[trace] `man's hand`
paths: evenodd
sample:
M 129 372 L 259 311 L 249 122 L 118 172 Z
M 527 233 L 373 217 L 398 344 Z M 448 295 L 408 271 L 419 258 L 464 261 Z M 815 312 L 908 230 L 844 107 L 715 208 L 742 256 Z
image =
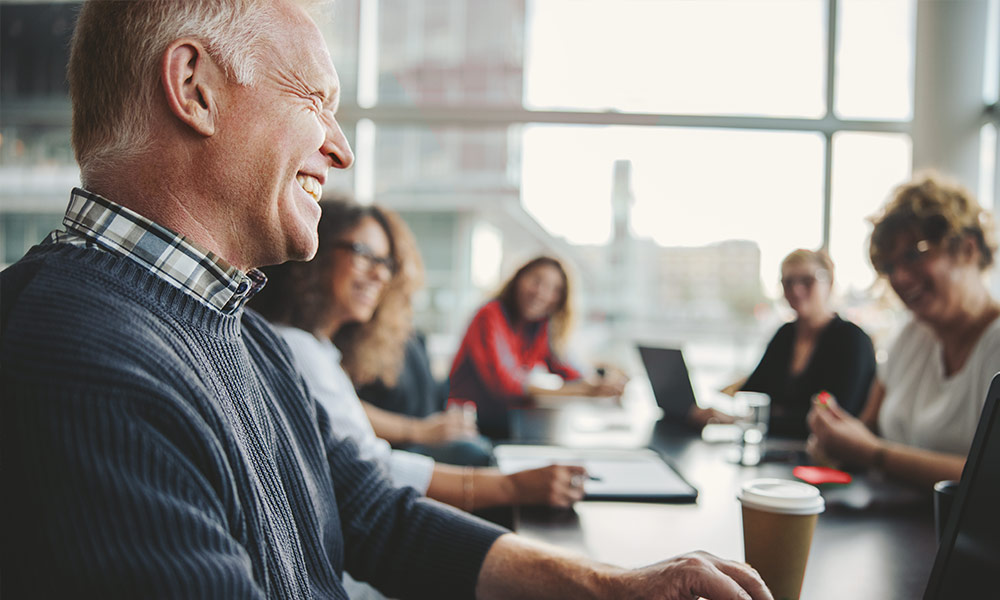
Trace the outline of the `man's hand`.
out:
M 599 563 L 564 550 L 525 539 L 515 534 L 507 534 L 498 539 L 488 553 L 479 577 L 475 596 L 481 600 L 506 598 L 541 599 L 572 599 L 585 598 L 616 600 L 623 598 L 641 598 L 645 600 L 693 600 L 700 597 L 709 600 L 774 600 L 755 570 L 743 563 L 724 560 L 704 552 L 689 553 L 638 569 L 628 570 Z
M 701 597 L 711 600 L 773 600 L 771 595 L 755 570 L 745 563 L 724 560 L 708 553 L 699 551 L 678 556 L 647 567 L 624 572 L 610 583 L 609 593 L 602 597 L 609 598 L 641 598 L 655 600 L 687 600 Z
M 545 467 L 521 471 L 507 476 L 512 487 L 513 504 L 542 504 L 560 507 L 568 507 L 583 498 L 584 494 L 583 484 L 587 475 L 583 467 L 563 465 L 553 465 Z

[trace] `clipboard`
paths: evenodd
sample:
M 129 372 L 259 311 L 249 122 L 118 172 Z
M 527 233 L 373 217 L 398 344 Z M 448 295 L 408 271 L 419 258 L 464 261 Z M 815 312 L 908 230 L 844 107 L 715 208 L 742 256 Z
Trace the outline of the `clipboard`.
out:
M 499 444 L 494 449 L 498 469 L 505 474 L 556 464 L 579 465 L 586 469 L 591 478 L 584 483 L 585 499 L 590 500 L 678 503 L 695 503 L 699 492 L 659 453 L 651 449 L 586 449 L 541 445 Z

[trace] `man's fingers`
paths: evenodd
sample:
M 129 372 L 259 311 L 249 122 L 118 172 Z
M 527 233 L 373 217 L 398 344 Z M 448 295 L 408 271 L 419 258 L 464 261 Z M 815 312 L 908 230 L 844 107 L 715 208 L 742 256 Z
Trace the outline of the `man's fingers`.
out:
M 716 567 L 731 578 L 745 591 L 755 600 L 773 600 L 772 596 L 757 571 L 747 564 L 720 560 L 716 563 Z
M 770 595 L 756 597 L 752 596 L 745 590 L 732 578 L 720 570 L 709 560 L 705 560 L 703 565 L 693 573 L 693 580 L 688 591 L 696 598 L 704 598 L 708 600 L 774 600 Z

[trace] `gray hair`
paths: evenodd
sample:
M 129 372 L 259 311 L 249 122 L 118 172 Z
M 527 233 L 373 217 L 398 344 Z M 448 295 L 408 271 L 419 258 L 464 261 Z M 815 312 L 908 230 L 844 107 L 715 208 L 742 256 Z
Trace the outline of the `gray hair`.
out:
M 173 41 L 186 36 L 201 41 L 210 55 L 225 71 L 229 80 L 244 85 L 254 85 L 262 54 L 268 50 L 271 40 L 268 33 L 275 12 L 271 3 L 260 0 L 155 0 L 121 1 L 98 0 L 85 3 L 80 12 L 73 37 L 68 72 L 73 111 L 72 142 L 84 183 L 95 170 L 113 167 L 124 159 L 137 155 L 149 142 L 152 134 L 149 119 L 159 84 L 158 69 L 164 50 Z

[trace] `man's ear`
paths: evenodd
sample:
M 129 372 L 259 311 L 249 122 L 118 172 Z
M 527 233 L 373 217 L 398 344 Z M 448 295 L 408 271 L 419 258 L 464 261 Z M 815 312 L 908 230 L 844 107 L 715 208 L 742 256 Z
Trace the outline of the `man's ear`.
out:
M 178 39 L 169 45 L 164 53 L 161 68 L 161 78 L 166 101 L 171 113 L 198 133 L 206 137 L 214 135 L 219 115 L 218 100 L 222 86 L 226 85 L 228 79 L 222 69 L 214 62 L 200 42 L 188 39 Z

